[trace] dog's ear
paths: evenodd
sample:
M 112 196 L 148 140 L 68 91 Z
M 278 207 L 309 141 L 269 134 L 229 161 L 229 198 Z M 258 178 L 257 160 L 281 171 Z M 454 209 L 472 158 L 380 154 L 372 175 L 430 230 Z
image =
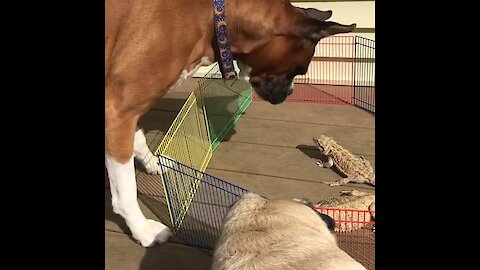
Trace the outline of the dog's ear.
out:
M 315 207 L 311 201 L 305 198 L 300 198 L 302 199 L 292 199 L 297 202 L 305 205 L 310 208 L 314 210 L 318 215 L 326 224 L 329 230 L 333 232 L 335 228 L 336 225 L 334 219 L 327 215 L 319 212 L 315 210 Z
M 307 33 L 307 38 L 314 41 L 318 42 L 321 39 L 330 36 L 342 33 L 348 33 L 353 32 L 356 28 L 356 24 L 346 25 L 341 24 L 334 22 L 327 21 L 325 22 L 320 22 L 313 26 L 310 32 L 311 33 Z
M 330 10 L 326 11 L 322 11 L 312 8 L 306 8 L 308 9 L 302 8 L 298 8 L 301 9 L 303 11 L 306 17 L 320 21 L 325 21 L 331 17 L 332 15 L 332 11 Z
M 322 213 L 317 212 L 318 214 L 326 224 L 329 230 L 332 232 L 334 231 L 336 225 L 334 219 L 327 215 Z
M 332 16 L 332 11 L 322 11 L 311 8 L 305 9 L 297 8 L 301 11 L 296 14 L 300 14 L 298 18 L 292 27 L 292 33 L 297 36 L 302 37 L 306 40 L 305 45 L 315 45 L 323 38 L 334 35 L 342 33 L 348 33 L 353 32 L 356 28 L 356 24 L 346 25 L 340 24 L 336 22 L 325 21 Z
M 342 33 L 348 33 L 353 32 L 356 28 L 356 24 L 346 25 L 341 24 L 334 22 L 327 21 L 323 22 L 309 20 L 308 24 L 300 31 L 301 36 L 305 38 L 305 41 L 309 42 L 313 45 L 315 45 L 322 39 L 326 37 Z

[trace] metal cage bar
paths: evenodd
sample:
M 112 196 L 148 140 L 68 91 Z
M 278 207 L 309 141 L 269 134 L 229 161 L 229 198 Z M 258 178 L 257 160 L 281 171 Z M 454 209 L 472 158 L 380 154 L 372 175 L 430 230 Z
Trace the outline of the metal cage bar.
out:
M 199 86 L 205 107 L 206 118 L 207 118 L 210 137 L 213 151 L 225 137 L 241 116 L 252 102 L 252 89 L 249 83 L 240 79 L 228 80 L 222 79 L 220 70 L 217 63 L 212 68 L 200 81 Z
M 222 220 L 228 210 L 247 190 L 216 177 L 190 167 L 184 164 L 164 156 L 159 156 L 163 177 L 162 177 L 171 217 L 173 228 L 178 238 L 192 245 L 208 251 L 213 249 L 216 241 L 220 234 Z
M 368 269 L 375 269 L 375 234 L 373 230 L 375 223 L 372 219 L 372 215 L 374 215 L 375 211 L 366 210 L 346 209 L 337 208 L 317 207 L 316 210 L 321 213 L 327 214 L 335 220 L 338 230 L 335 234 L 340 248 L 346 252 L 352 257 Z
M 353 104 L 369 111 L 375 113 L 375 41 L 359 36 L 355 36 L 355 56 L 354 73 L 355 79 Z

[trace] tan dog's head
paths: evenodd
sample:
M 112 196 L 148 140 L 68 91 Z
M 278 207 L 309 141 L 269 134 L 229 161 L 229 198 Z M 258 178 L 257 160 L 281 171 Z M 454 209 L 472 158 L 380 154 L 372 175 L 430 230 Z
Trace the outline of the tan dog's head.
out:
M 279 7 L 271 10 L 273 12 L 282 13 L 273 19 L 256 20 L 257 25 L 261 22 L 262 33 L 261 37 L 251 35 L 244 33 L 242 40 L 249 40 L 250 48 L 244 53 L 238 54 L 238 58 L 251 67 L 250 78 L 250 83 L 261 97 L 272 104 L 282 103 L 293 92 L 292 83 L 295 76 L 305 74 L 314 54 L 316 44 L 323 38 L 341 33 L 348 33 L 355 30 L 357 24 L 344 25 L 326 20 L 331 17 L 333 11 L 320 11 L 312 8 L 306 9 L 294 7 L 287 0 L 283 7 L 280 2 L 276 1 Z M 275 29 L 271 30 L 269 24 L 273 24 Z
M 216 244 L 212 260 L 212 270 L 234 270 L 241 269 L 284 270 L 289 269 L 304 270 L 319 269 L 317 270 L 338 269 L 366 270 L 366 269 L 338 247 L 335 235 L 330 231 L 335 225 L 332 219 L 313 210 L 313 204 L 306 199 L 290 200 L 268 200 L 256 194 L 247 193 L 230 208 L 224 219 L 220 236 Z
M 315 210 L 315 207 L 313 203 L 309 200 L 305 198 L 300 198 L 302 199 L 295 199 L 292 201 L 298 202 L 305 205 L 315 211 L 320 218 L 324 221 L 330 231 L 333 232 L 336 226 L 336 224 L 333 218 L 325 214 L 319 212 Z

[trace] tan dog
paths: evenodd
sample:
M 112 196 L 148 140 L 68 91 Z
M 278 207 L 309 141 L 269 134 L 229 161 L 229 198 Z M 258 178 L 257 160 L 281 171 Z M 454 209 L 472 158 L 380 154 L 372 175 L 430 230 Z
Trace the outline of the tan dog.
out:
M 166 241 L 171 234 L 166 226 L 156 221 L 146 219 L 138 204 L 134 165 L 134 157 L 138 159 L 150 173 L 159 173 L 159 165 L 147 145 L 143 132 L 137 129 L 137 122 L 154 102 L 195 72 L 198 67 L 217 61 L 219 56 L 214 33 L 212 0 L 106 0 L 105 55 L 105 160 L 110 182 L 113 210 L 124 218 L 134 237 L 144 246 Z M 333 22 L 326 22 L 333 12 L 293 7 L 288 0 L 226 0 L 226 21 L 233 57 L 241 61 L 243 79 L 249 80 L 261 97 L 273 104 L 282 103 L 291 92 L 293 76 L 306 73 L 317 43 L 321 38 L 339 33 L 346 33 L 355 30 L 355 25 L 343 25 Z
M 334 220 L 325 215 L 321 216 L 309 206 L 295 201 L 283 200 L 267 200 L 253 193 L 248 193 L 230 209 L 225 218 L 221 235 L 218 241 L 214 252 L 212 270 L 364 270 L 366 269 L 338 247 L 335 236 L 326 224 Z

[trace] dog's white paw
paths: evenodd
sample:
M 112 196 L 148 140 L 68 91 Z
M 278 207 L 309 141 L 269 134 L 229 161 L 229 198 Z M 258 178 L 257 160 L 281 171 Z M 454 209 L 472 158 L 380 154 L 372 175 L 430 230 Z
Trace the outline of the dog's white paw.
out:
M 142 161 L 143 164 L 148 173 L 154 175 L 158 174 L 162 174 L 162 170 L 160 164 L 161 160 L 165 163 L 161 164 L 163 165 L 163 171 L 168 172 L 170 168 L 174 168 L 175 165 L 174 162 L 168 159 L 164 159 L 156 157 L 152 156 L 150 159 Z M 172 159 L 170 157 L 166 156 L 165 157 Z
M 152 175 L 161 174 L 161 169 L 157 157 L 152 156 L 148 161 L 146 161 L 142 162 L 147 172 Z
M 165 242 L 173 235 L 169 228 L 160 222 L 155 221 L 150 219 L 147 219 L 139 225 L 135 225 L 130 228 L 132 233 L 133 238 L 134 238 L 144 247 L 150 247 L 157 243 L 161 244 Z

